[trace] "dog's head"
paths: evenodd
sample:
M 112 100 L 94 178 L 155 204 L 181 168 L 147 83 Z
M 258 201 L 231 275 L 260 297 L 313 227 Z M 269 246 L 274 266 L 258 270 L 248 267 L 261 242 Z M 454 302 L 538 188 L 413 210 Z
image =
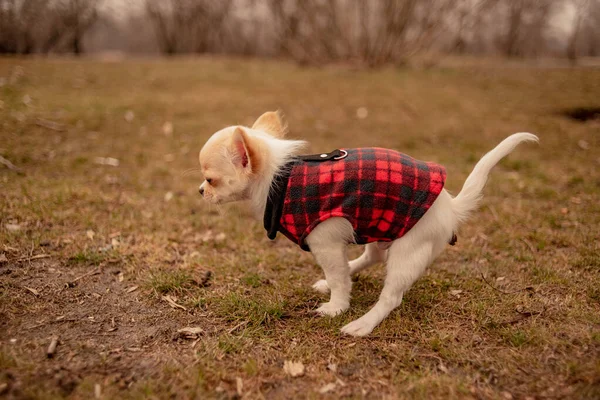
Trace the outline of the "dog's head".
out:
M 218 204 L 247 199 L 253 180 L 260 177 L 264 170 L 268 155 L 268 146 L 263 139 L 267 136 L 282 138 L 286 133 L 286 126 L 279 112 L 267 112 L 260 117 L 251 128 L 236 126 L 227 127 L 213 134 L 200 151 L 199 158 L 202 173 L 205 179 L 198 189 L 204 198 L 211 203 Z

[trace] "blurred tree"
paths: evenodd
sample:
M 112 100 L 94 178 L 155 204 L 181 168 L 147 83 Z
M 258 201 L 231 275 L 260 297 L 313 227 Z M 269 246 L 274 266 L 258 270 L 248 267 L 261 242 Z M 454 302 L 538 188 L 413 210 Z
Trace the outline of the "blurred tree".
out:
M 455 4 L 456 0 L 380 0 L 374 1 L 352 0 L 269 0 L 268 4 L 273 23 L 277 45 L 282 54 L 292 57 L 300 62 L 317 64 L 325 62 L 355 60 L 370 66 L 376 66 L 389 62 L 403 62 L 405 57 L 420 48 L 428 47 L 445 24 L 447 14 Z
M 230 12 L 232 0 L 213 1 L 209 0 L 146 0 L 145 4 L 147 13 L 152 23 L 162 52 L 166 54 L 172 54 L 184 52 L 194 52 L 201 53 L 218 50 L 218 46 L 222 38 L 224 22 Z
M 71 49 L 74 54 L 78 55 L 84 52 L 82 40 L 85 33 L 90 29 L 97 19 L 98 15 L 98 0 L 67 0 L 58 4 L 55 11 L 58 15 L 58 19 L 63 26 L 65 33 L 68 37 L 67 42 L 67 47 Z
M 0 0 L 0 53 L 13 53 L 28 54 L 34 51 L 36 44 L 36 32 L 38 23 L 47 10 L 49 5 L 49 0 Z
M 373 67 L 388 63 L 402 64 L 418 51 L 472 54 L 499 54 L 510 57 L 530 57 L 545 54 L 560 54 L 572 58 L 600 54 L 600 0 L 141 0 L 126 7 L 101 0 L 0 0 L 0 52 L 22 53 L 39 52 L 71 52 L 80 55 L 84 50 L 84 43 L 95 50 L 112 49 L 141 52 L 154 52 L 158 47 L 162 53 L 219 53 L 289 57 L 302 64 L 321 64 L 333 62 L 351 62 Z M 572 15 L 572 30 L 568 29 L 569 19 Z M 114 42 L 132 44 L 118 46 Z
M 568 45 L 566 50 L 566 54 L 569 59 L 574 62 L 581 56 L 600 56 L 600 0 L 573 0 L 573 4 L 575 12 L 574 22 L 572 31 L 568 41 Z
M 91 28 L 97 17 L 98 0 L 0 0 L 0 52 L 27 54 L 37 51 L 46 53 L 52 51 L 67 51 L 79 54 L 83 52 L 82 39 L 86 32 Z

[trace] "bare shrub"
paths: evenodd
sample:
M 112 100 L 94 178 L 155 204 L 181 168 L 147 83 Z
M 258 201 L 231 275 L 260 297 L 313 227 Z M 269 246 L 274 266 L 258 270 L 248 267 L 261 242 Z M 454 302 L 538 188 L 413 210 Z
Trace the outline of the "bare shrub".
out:
M 163 53 L 168 54 L 191 52 L 201 53 L 218 51 L 223 39 L 223 28 L 224 22 L 229 13 L 233 1 L 229 0 L 212 1 L 208 0 L 146 0 L 146 11 L 153 25 L 160 48 Z
M 67 51 L 79 54 L 84 50 L 82 44 L 83 37 L 97 19 L 98 0 L 0 0 L 0 52 L 26 54 L 34 52 Z

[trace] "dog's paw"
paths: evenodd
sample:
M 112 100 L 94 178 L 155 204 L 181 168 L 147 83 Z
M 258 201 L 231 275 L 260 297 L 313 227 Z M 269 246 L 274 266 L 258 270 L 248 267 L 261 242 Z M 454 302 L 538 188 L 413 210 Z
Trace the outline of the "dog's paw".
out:
M 349 304 L 342 304 L 329 302 L 327 303 L 323 303 L 315 312 L 323 316 L 329 316 L 333 317 L 342 313 L 349 308 Z
M 341 328 L 342 333 L 357 337 L 361 337 L 369 335 L 376 326 L 363 317 L 362 317 L 348 324 Z
M 329 293 L 330 289 L 328 284 L 326 280 L 323 279 L 318 281 L 314 284 L 313 284 L 312 288 L 318 292 L 322 293 L 324 294 Z

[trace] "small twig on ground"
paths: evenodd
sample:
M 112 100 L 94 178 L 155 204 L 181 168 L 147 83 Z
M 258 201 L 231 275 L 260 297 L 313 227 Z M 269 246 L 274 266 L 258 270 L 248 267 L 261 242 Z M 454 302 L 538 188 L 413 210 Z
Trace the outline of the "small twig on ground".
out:
M 500 323 L 499 325 L 513 325 L 522 321 L 530 317 L 543 314 L 546 310 L 546 309 L 545 305 L 544 308 L 540 311 L 522 311 L 516 310 L 516 312 L 520 314 L 520 317 L 512 320 Z
M 1 156 L 0 157 L 0 164 L 2 164 L 6 166 L 9 169 L 21 174 L 23 173 L 23 170 L 14 165 L 12 162 L 5 158 Z
M 231 334 L 239 328 L 249 323 L 247 322 L 249 321 L 244 321 L 231 328 L 228 332 L 228 334 Z
M 75 322 L 79 320 L 77 319 L 70 318 L 68 319 L 63 318 L 61 319 L 55 319 L 57 320 L 43 322 L 36 325 L 31 326 L 27 328 L 25 328 L 29 330 L 38 328 L 48 324 L 58 323 L 67 322 Z
M 521 241 L 524 242 L 532 253 L 535 253 L 536 251 L 532 244 L 527 240 L 525 238 L 521 238 Z
M 177 303 L 176 302 L 171 295 L 163 295 L 162 298 L 162 300 L 166 301 L 172 308 L 179 308 L 185 310 L 183 311 L 187 311 L 187 308 Z
M 86 277 L 94 275 L 100 274 L 100 270 L 95 270 L 87 273 L 76 278 L 71 281 L 68 282 L 67 285 L 74 283 Z
M 54 355 L 55 354 L 58 343 L 59 338 L 56 335 L 52 337 L 51 342 L 47 350 L 47 356 L 48 358 L 52 358 Z
M 500 289 L 496 287 L 488 281 L 483 273 L 479 267 L 480 266 L 476 264 L 477 267 L 480 273 L 482 279 L 488 286 L 497 291 L 503 294 L 512 294 L 524 291 L 532 291 L 535 289 L 531 286 L 527 286 L 527 287 L 508 292 Z
M 403 340 L 407 339 L 403 336 L 383 335 L 370 335 L 364 338 L 367 339 L 373 339 L 392 340 Z
M 14 260 L 12 261 L 15 262 L 31 261 L 33 260 L 51 257 L 51 255 L 49 254 L 38 254 L 38 255 L 22 257 Z
M 64 125 L 60 124 L 56 122 L 40 118 L 35 119 L 35 124 L 42 127 L 59 132 L 63 131 L 65 130 Z

